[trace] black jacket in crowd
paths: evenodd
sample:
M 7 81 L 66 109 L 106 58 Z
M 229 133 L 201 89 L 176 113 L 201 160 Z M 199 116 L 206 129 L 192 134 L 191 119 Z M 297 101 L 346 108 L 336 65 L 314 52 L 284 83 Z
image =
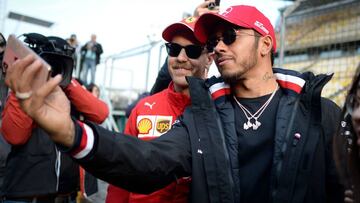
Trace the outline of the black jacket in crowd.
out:
M 235 128 L 235 119 L 233 106 L 230 101 L 230 95 L 225 94 L 214 101 L 210 98 L 208 89 L 222 80 L 213 78 L 205 82 L 199 79 L 188 78 L 192 104 L 168 132 L 157 139 L 147 142 L 128 136 L 109 131 L 89 123 L 94 132 L 94 143 L 93 147 L 87 156 L 77 161 L 96 176 L 113 184 L 134 192 L 143 193 L 149 193 L 165 186 L 181 176 L 192 176 L 190 201 L 196 203 L 228 203 L 239 202 L 241 193 L 239 185 L 238 141 Z M 269 194 L 273 203 L 332 202 L 343 202 L 343 187 L 339 182 L 332 157 L 331 139 L 337 127 L 340 110 L 338 106 L 329 100 L 320 97 L 323 86 L 332 78 L 328 75 L 321 75 L 315 76 L 311 73 L 300 74 L 296 72 L 274 68 L 275 76 L 281 76 L 282 80 L 278 80 L 283 94 L 279 102 L 276 118 L 276 128 L 274 142 L 274 151 Z M 291 85 L 282 79 L 291 77 L 302 78 L 305 82 L 300 94 L 292 90 Z M 81 140 L 82 130 L 77 126 L 76 140 Z M 294 136 L 296 133 L 301 134 L 301 138 Z
M 103 50 L 101 44 L 96 42 L 92 49 L 93 52 L 94 50 L 96 57 L 96 65 L 100 63 L 100 56 L 103 52 Z M 81 47 L 81 64 L 82 64 L 85 58 L 85 56 L 88 50 L 87 51 L 87 47 L 88 43 L 92 43 L 91 42 L 87 42 L 84 46 Z
M 3 181 L 2 191 L 0 191 L 0 195 L 10 199 L 13 198 L 18 198 L 42 196 L 61 194 L 76 194 L 80 189 L 79 166 L 68 154 L 64 153 L 54 144 L 45 131 L 38 127 L 32 129 L 31 136 L 29 140 L 24 145 L 12 146 L 7 158 L 6 166 L 4 166 Z M 97 183 L 95 178 L 90 175 L 85 175 L 85 191 L 89 196 L 97 191 Z M 73 112 L 77 111 L 72 108 Z

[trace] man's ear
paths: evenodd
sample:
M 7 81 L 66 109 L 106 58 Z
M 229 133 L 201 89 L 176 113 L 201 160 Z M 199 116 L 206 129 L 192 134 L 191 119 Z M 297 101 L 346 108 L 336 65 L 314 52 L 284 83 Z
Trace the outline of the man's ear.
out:
M 208 53 L 207 56 L 207 61 L 206 66 L 209 70 L 209 68 L 213 62 L 214 60 L 214 53 L 212 52 L 210 53 Z
M 260 52 L 261 56 L 264 56 L 270 53 L 273 45 L 273 39 L 268 35 L 266 36 L 261 38 L 260 41 L 261 42 L 260 45 Z

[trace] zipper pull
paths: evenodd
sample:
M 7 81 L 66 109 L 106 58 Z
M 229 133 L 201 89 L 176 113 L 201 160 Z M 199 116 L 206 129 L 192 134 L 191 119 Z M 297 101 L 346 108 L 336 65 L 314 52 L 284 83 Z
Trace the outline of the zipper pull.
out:
M 296 146 L 299 141 L 301 137 L 301 134 L 299 133 L 295 133 L 294 135 L 293 142 L 294 143 L 292 143 L 294 147 Z

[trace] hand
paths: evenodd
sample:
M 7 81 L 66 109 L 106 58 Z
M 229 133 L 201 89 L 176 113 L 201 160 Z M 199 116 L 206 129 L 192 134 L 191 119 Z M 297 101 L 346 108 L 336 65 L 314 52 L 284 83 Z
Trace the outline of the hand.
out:
M 30 93 L 30 97 L 19 99 L 20 106 L 39 126 L 47 132 L 54 141 L 68 147 L 73 146 L 75 131 L 74 124 L 70 116 L 70 103 L 64 93 L 58 85 L 62 79 L 60 75 L 50 79 L 42 86 L 36 90 L 31 90 L 32 83 L 34 78 L 37 77 L 37 72 L 42 66 L 41 61 L 36 59 L 34 56 L 29 55 L 23 59 L 19 59 L 14 63 L 8 67 L 5 80 L 7 85 L 11 88 L 12 91 L 20 93 Z
M 344 194 L 345 198 L 344 196 L 344 202 L 347 203 L 353 203 L 354 201 L 353 191 L 350 189 L 346 190 L 345 190 Z
M 196 8 L 193 15 L 194 17 L 198 17 L 205 13 L 211 12 L 216 13 L 220 12 L 219 11 L 219 6 L 214 7 L 211 11 L 208 7 L 208 5 L 211 3 L 215 3 L 215 0 L 207 0 L 205 1 L 196 7 Z

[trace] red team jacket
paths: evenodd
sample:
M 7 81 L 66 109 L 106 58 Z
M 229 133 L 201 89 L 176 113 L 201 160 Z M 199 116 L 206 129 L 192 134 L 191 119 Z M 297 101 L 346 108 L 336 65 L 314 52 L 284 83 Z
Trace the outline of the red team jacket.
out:
M 27 142 L 31 136 L 32 130 L 36 125 L 30 117 L 26 113 L 21 110 L 20 105 L 18 101 L 13 92 L 11 92 L 7 101 L 7 103 L 3 112 L 2 123 L 1 129 L 4 137 L 9 144 L 16 145 L 21 145 Z M 84 88 L 74 79 L 72 79 L 71 83 L 63 90 L 68 98 L 78 111 L 79 111 L 89 120 L 96 123 L 102 123 L 107 117 L 109 113 L 109 110 L 106 103 L 96 98 L 88 91 Z
M 176 119 L 190 103 L 190 98 L 186 95 L 175 92 L 173 84 L 171 82 L 168 88 L 158 93 L 140 100 L 139 102 L 132 111 L 125 128 L 124 133 L 136 136 L 141 139 L 146 140 L 150 140 L 160 136 L 169 130 Z M 189 187 L 191 179 L 189 178 L 182 178 L 162 189 L 147 195 L 132 193 L 120 188 L 110 185 L 109 184 L 106 203 L 141 203 L 145 202 L 150 203 L 184 203 L 188 202 Z

